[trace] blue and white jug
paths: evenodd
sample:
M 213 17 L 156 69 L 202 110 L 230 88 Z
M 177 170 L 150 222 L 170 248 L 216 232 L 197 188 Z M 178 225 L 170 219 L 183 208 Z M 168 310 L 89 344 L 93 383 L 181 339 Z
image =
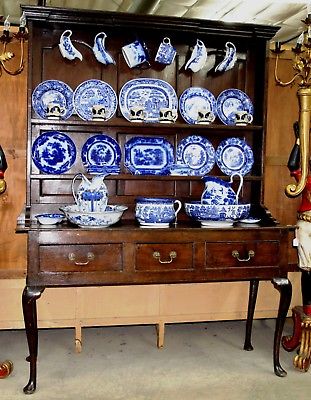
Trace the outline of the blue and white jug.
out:
M 76 203 L 79 207 L 79 211 L 84 212 L 101 212 L 105 211 L 108 201 L 108 191 L 106 186 L 104 182 L 105 175 L 103 174 L 94 176 L 91 181 L 81 173 L 77 173 L 74 177 L 72 181 L 72 193 Z M 75 187 L 75 183 L 78 178 L 82 180 L 81 181 L 76 191 Z

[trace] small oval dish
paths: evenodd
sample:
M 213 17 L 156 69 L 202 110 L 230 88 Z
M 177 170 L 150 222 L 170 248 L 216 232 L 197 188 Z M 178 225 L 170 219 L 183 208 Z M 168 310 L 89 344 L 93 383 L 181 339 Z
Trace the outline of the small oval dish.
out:
M 40 224 L 45 225 L 54 225 L 63 221 L 65 217 L 65 215 L 60 213 L 42 213 L 44 214 L 39 214 L 35 215 L 35 216 Z

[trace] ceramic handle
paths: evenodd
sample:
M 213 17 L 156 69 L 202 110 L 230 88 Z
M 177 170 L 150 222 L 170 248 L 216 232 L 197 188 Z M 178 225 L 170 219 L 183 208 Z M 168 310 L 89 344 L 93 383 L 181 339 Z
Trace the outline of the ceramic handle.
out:
M 160 252 L 156 251 L 154 252 L 153 253 L 153 258 L 157 259 L 161 264 L 168 264 L 172 263 L 173 259 L 175 259 L 177 256 L 177 252 L 175 251 L 171 251 L 169 254 L 170 259 L 168 260 L 163 261 L 161 260 L 161 256 Z
M 74 262 L 75 265 L 80 266 L 88 265 L 90 261 L 94 260 L 95 258 L 95 257 L 94 253 L 90 252 L 88 252 L 86 258 L 87 256 L 87 261 L 81 262 L 83 261 L 76 261 L 76 257 L 75 253 L 70 253 L 68 254 L 68 258 L 69 260 Z
M 255 252 L 253 250 L 249 250 L 248 253 L 248 254 L 247 258 L 244 259 L 240 258 L 240 255 L 238 251 L 237 250 L 233 250 L 232 252 L 232 256 L 238 260 L 238 261 L 242 262 L 246 262 L 250 260 L 251 258 L 255 256 Z
M 180 210 L 182 206 L 182 204 L 179 200 L 175 200 L 174 202 L 174 206 L 176 204 L 178 205 L 176 210 L 175 211 L 175 217 L 177 217 L 177 215 Z

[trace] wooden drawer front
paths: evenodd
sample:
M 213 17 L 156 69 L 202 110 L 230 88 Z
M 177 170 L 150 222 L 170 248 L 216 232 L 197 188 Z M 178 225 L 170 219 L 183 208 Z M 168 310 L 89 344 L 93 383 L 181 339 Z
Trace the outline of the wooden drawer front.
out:
M 249 242 L 206 243 L 206 266 L 209 268 L 220 268 L 218 269 L 228 268 L 262 266 L 278 266 L 280 259 L 280 245 L 278 241 L 253 241 Z M 233 252 L 235 252 L 236 257 L 234 257 Z
M 163 243 L 159 244 L 136 244 L 136 262 L 135 269 L 141 271 L 158 271 L 189 270 L 193 270 L 193 243 L 181 243 L 177 244 L 171 243 Z
M 102 271 L 122 271 L 122 244 L 100 244 L 98 245 L 60 245 L 40 246 L 39 254 L 40 260 L 40 271 L 61 272 Z

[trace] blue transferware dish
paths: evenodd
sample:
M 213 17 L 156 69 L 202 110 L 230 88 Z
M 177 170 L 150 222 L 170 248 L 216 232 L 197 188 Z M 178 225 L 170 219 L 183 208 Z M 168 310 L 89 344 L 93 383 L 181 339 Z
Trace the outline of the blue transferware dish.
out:
M 215 163 L 215 152 L 214 148 L 207 138 L 196 135 L 191 135 L 181 140 L 177 147 L 176 152 L 176 164 L 182 164 L 188 166 L 188 175 L 202 176 L 208 173 L 213 167 Z
M 105 211 L 108 201 L 108 191 L 106 186 L 104 182 L 105 175 L 96 175 L 90 180 L 80 172 L 73 177 L 71 185 L 72 192 L 75 202 L 78 207 L 79 211 L 86 212 L 101 212 Z M 77 179 L 81 179 L 79 186 L 75 189 L 75 183 Z
M 197 221 L 201 222 L 202 225 L 208 225 L 210 221 L 217 222 L 224 222 L 228 225 L 231 225 L 235 222 L 248 217 L 250 210 L 251 204 L 248 203 L 244 204 L 203 204 L 199 201 L 192 201 L 184 204 L 185 210 L 187 215 Z
M 217 98 L 216 106 L 218 118 L 225 124 L 228 125 L 235 125 L 235 113 L 238 111 L 246 111 L 253 116 L 253 105 L 250 98 L 242 91 L 238 89 L 227 89 L 222 91 Z
M 200 87 L 190 87 L 185 90 L 181 95 L 179 99 L 179 107 L 180 113 L 184 120 L 189 124 L 196 124 L 198 121 L 198 115 L 199 111 L 204 111 L 206 112 L 211 111 L 215 116 L 216 112 L 216 99 L 214 95 L 208 90 L 204 88 Z
M 142 107 L 145 113 L 145 120 L 152 122 L 158 122 L 161 108 L 169 108 L 176 111 L 178 107 L 178 99 L 174 88 L 167 82 L 160 79 L 148 78 L 136 78 L 138 79 L 133 79 L 125 83 L 122 87 L 119 93 L 119 105 L 121 113 L 126 119 L 130 121 L 130 110 L 136 107 Z
M 233 68 L 237 60 L 236 49 L 235 45 L 231 42 L 227 42 L 225 45 L 226 49 L 224 58 L 215 68 L 215 72 L 224 72 L 229 70 Z
M 44 214 L 39 214 L 35 215 L 35 216 L 40 224 L 45 225 L 54 225 L 63 221 L 65 217 L 65 215 L 64 214 L 56 213 L 42 213 Z
M 90 137 L 84 144 L 81 151 L 81 156 L 82 162 L 87 171 L 93 173 L 97 171 L 115 172 L 120 170 L 121 150 L 119 145 L 116 140 L 109 136 L 104 134 L 99 134 Z
M 56 131 L 50 131 L 46 132 L 43 132 L 34 142 L 32 146 L 32 159 L 36 167 L 41 171 L 48 174 L 60 174 L 64 173 L 70 169 L 76 160 L 76 148 L 74 142 L 66 134 Z
M 232 137 L 224 140 L 220 143 L 216 150 L 215 155 L 216 162 L 218 166 L 223 173 L 227 175 L 231 175 L 237 173 L 244 175 L 251 171 L 252 167 L 254 163 L 254 159 L 253 152 L 251 148 L 244 139 L 241 139 L 236 137 Z
M 32 106 L 36 114 L 41 118 L 48 118 L 48 106 L 52 104 L 57 104 L 60 108 L 64 110 L 61 115 L 61 119 L 68 119 L 72 115 L 73 111 L 73 91 L 70 86 L 63 82 L 58 80 L 47 80 L 40 83 L 34 90 L 32 94 Z
M 119 205 L 107 205 L 104 211 L 99 211 L 89 212 L 80 210 L 78 205 L 68 205 L 60 208 L 65 214 L 67 219 L 72 223 L 82 228 L 91 229 L 99 229 L 106 228 L 112 225 L 117 223 L 121 218 L 123 214 L 128 208 L 127 206 Z
M 134 174 L 149 175 L 169 175 L 170 167 L 174 163 L 173 145 L 165 139 L 161 137 L 133 137 L 125 143 L 124 149 L 125 153 L 125 160 L 124 164 L 127 169 Z
M 170 175 L 175 176 L 188 176 L 189 174 L 189 166 L 179 163 L 181 164 L 177 163 L 176 164 L 172 164 L 170 167 Z
M 117 100 L 117 96 L 113 88 L 107 83 L 103 81 L 96 79 L 92 79 L 82 82 L 75 90 L 73 96 L 73 100 L 74 108 L 79 117 L 87 121 L 91 121 L 93 118 L 93 106 L 98 105 L 102 105 L 105 109 L 105 120 L 108 120 L 113 117 L 116 111 L 118 102 Z
M 62 33 L 62 34 L 60 38 L 59 49 L 63 57 L 69 59 L 67 60 L 72 60 L 76 58 L 78 58 L 81 62 L 83 58 L 81 53 L 76 49 L 72 43 L 71 38 L 72 32 L 71 30 L 67 30 Z
M 136 200 L 135 215 L 137 219 L 141 226 L 150 227 L 168 227 L 170 223 L 176 220 L 178 212 L 179 212 L 182 206 L 181 201 L 168 198 L 151 198 L 141 197 Z M 175 205 L 177 207 L 175 210 Z
M 105 40 L 107 36 L 105 32 L 100 32 L 95 36 L 93 48 L 93 52 L 97 60 L 101 63 L 105 65 L 111 64 L 115 64 L 115 62 L 111 55 L 109 54 L 105 48 Z

